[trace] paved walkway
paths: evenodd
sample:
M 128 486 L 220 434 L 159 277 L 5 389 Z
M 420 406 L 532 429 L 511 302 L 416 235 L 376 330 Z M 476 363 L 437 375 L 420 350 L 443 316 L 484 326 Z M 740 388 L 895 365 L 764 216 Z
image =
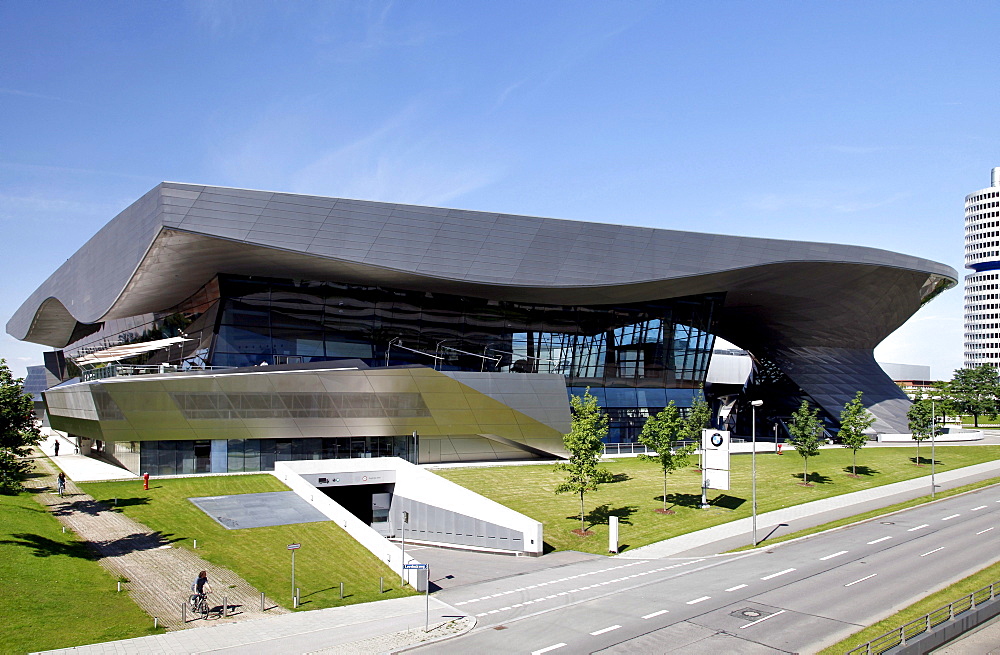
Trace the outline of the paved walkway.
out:
M 100 555 L 99 563 L 115 576 L 127 580 L 122 586 L 139 606 L 169 630 L 201 627 L 222 622 L 230 623 L 263 616 L 260 592 L 232 571 L 209 563 L 186 549 L 171 546 L 169 539 L 130 519 L 107 504 L 99 502 L 81 491 L 72 480 L 67 483 L 67 495 L 61 498 L 56 492 L 56 471 L 47 458 L 37 457 L 35 461 L 37 471 L 45 475 L 29 479 L 25 486 L 43 491 L 34 495 L 38 501 L 49 508 L 65 527 L 89 543 Z M 190 594 L 190 585 L 200 570 L 206 570 L 214 592 L 209 599 L 217 615 L 222 613 L 224 596 L 226 600 L 226 618 L 205 620 L 182 616 L 181 606 Z M 266 614 L 280 614 L 289 612 L 265 597 Z

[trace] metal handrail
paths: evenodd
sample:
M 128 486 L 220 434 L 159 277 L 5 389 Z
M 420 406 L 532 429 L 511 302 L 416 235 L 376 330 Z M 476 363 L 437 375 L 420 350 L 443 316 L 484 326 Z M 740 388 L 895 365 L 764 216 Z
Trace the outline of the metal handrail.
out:
M 941 607 L 880 636 L 847 652 L 847 655 L 878 655 L 898 646 L 906 645 L 907 641 L 932 630 L 939 625 L 975 608 L 982 603 L 995 598 L 997 593 L 1000 589 L 1000 580 Z

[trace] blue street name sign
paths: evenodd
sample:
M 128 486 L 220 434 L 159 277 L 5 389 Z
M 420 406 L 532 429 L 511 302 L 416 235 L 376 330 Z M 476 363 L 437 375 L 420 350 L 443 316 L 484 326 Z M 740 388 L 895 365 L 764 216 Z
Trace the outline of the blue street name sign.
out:
M 425 564 L 415 564 L 411 563 L 409 564 L 404 564 L 404 569 L 427 569 L 429 565 Z
M 297 543 L 295 544 L 291 544 L 287 546 L 287 550 L 292 550 L 299 549 L 302 545 Z

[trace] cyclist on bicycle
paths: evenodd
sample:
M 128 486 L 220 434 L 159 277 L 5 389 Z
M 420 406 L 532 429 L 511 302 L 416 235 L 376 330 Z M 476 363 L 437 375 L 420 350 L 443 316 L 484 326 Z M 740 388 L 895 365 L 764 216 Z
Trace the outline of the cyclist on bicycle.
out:
M 66 483 L 66 477 L 64 472 L 60 472 L 57 477 L 57 487 L 58 493 L 60 497 L 64 496 Z
M 211 586 L 208 584 L 207 571 L 204 570 L 199 572 L 198 576 L 191 586 L 192 594 L 190 601 L 193 608 L 197 605 L 199 599 L 205 599 L 208 593 L 211 593 Z

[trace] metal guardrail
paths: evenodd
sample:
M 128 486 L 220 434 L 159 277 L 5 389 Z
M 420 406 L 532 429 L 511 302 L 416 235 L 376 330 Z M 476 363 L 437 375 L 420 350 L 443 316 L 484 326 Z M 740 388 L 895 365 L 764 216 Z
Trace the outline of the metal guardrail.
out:
M 123 376 L 153 375 L 167 373 L 227 369 L 232 367 L 214 366 L 201 366 L 185 368 L 174 365 L 120 365 L 114 364 L 97 368 L 81 370 L 81 378 L 84 382 Z
M 997 593 L 1000 589 L 1000 580 L 955 601 L 878 637 L 847 652 L 847 655 L 879 655 L 899 646 L 907 645 L 907 641 L 930 631 L 934 628 L 968 611 L 973 610 L 980 604 L 995 598 Z
M 606 443 L 604 446 L 604 455 L 647 454 L 651 452 L 646 446 L 640 443 Z

